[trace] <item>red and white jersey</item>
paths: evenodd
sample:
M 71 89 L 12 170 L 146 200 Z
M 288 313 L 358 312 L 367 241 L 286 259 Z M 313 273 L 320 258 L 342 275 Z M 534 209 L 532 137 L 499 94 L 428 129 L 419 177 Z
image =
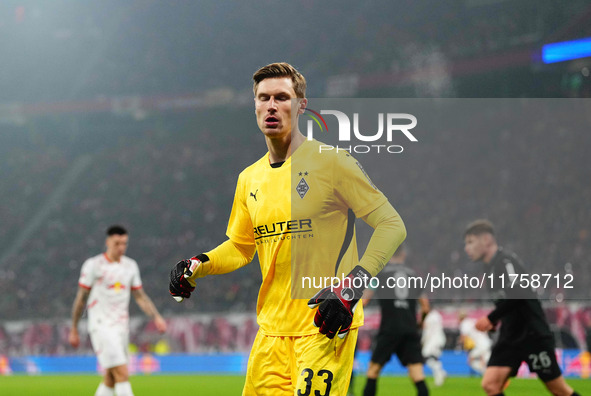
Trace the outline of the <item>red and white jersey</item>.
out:
M 99 327 L 118 327 L 124 329 L 128 329 L 129 313 L 129 305 L 131 290 L 142 289 L 142 284 L 139 269 L 136 261 L 123 255 L 119 262 L 111 262 L 104 253 L 86 260 L 82 266 L 79 282 L 79 286 L 91 290 L 87 305 L 89 330 L 93 330 Z

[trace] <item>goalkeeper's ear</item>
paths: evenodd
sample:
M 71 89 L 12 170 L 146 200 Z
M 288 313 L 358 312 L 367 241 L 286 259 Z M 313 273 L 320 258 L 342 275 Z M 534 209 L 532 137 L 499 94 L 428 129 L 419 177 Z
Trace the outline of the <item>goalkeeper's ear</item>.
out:
M 303 99 L 298 99 L 298 115 L 304 114 L 305 111 L 307 107 L 308 101 L 306 98 L 301 98 Z

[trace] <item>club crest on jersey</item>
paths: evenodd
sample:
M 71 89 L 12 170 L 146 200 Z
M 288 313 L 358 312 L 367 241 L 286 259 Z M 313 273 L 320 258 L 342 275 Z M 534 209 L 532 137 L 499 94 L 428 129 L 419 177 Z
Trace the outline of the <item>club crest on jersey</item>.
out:
M 306 194 L 309 190 L 309 186 L 303 177 L 302 178 L 299 182 L 296 187 L 296 190 L 300 197 L 301 198 L 303 199 Z

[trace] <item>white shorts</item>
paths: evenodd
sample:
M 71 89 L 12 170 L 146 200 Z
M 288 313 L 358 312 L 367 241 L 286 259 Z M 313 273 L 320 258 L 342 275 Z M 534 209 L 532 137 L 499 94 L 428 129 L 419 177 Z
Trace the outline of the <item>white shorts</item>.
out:
M 103 369 L 107 369 L 128 364 L 128 353 L 129 335 L 127 331 L 118 329 L 107 328 L 92 330 L 89 335 L 90 335 L 91 342 L 99 363 Z
M 437 340 L 427 340 L 427 341 L 422 347 L 422 354 L 424 357 L 428 357 L 432 356 L 438 358 L 440 357 L 442 353 L 443 345 Z

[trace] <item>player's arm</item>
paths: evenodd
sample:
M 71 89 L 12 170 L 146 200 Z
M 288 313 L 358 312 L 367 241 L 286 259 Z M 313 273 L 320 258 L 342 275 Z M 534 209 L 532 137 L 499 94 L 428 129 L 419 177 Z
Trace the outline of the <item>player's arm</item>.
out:
M 361 218 L 374 229 L 373 233 L 366 250 L 358 265 L 348 274 L 337 288 L 328 287 L 321 290 L 307 303 L 310 308 L 318 308 L 314 318 L 314 325 L 318 326 L 321 333 L 332 339 L 337 332 L 341 338 L 347 334 L 352 323 L 354 310 L 364 291 L 370 278 L 378 274 L 406 237 L 406 231 L 403 221 L 384 195 L 376 187 L 358 162 L 347 153 L 337 158 L 334 164 L 333 175 L 335 196 L 342 200 L 343 204 L 354 212 L 356 216 Z M 352 285 L 361 283 L 361 287 L 347 285 Z
M 372 276 L 376 276 L 383 268 L 406 237 L 406 228 L 400 216 L 384 195 L 373 183 L 359 162 L 348 154 L 338 156 L 334 163 L 333 176 L 335 197 L 341 201 L 344 206 L 351 209 L 357 218 L 361 218 L 374 229 L 367 247 L 358 265 Z
M 368 284 L 370 278 L 380 272 L 406 236 L 406 230 L 404 224 L 396 211 L 388 201 L 384 201 L 381 205 L 361 218 L 374 228 L 373 233 L 366 250 L 358 265 L 347 275 L 348 282 L 344 280 L 336 287 L 328 287 L 321 290 L 308 301 L 308 307 L 313 308 L 319 307 L 314 318 L 314 325 L 319 327 L 319 333 L 326 334 L 328 338 L 332 338 L 337 334 L 342 338 L 347 334 L 350 328 L 356 306 Z
M 229 273 L 243 267 L 252 261 L 256 248 L 254 244 L 240 244 L 229 239 L 211 251 L 204 253 L 209 257 L 209 261 L 200 267 L 195 277 L 198 278 L 208 275 Z
M 429 312 L 430 310 L 430 304 L 428 298 L 424 296 L 422 296 L 418 298 L 418 302 L 420 307 L 420 320 L 418 324 L 419 327 L 422 327 L 425 318 Z
M 492 324 L 496 325 L 500 319 L 516 309 L 522 302 L 522 300 L 505 299 L 498 301 L 495 305 L 495 309 L 488 314 L 487 317 Z
M 513 287 L 506 286 L 504 289 L 497 291 L 498 296 L 495 299 L 495 309 L 486 316 L 479 319 L 476 326 L 479 331 L 488 331 L 494 328 L 502 318 L 519 307 L 523 302 L 523 298 L 527 297 L 527 291 L 523 289 L 517 284 Z M 515 263 L 505 260 L 496 268 L 496 272 L 503 272 L 505 279 L 512 279 L 517 274 L 523 273 L 522 264 L 515 259 Z
M 485 332 L 493 330 L 501 319 L 509 313 L 514 310 L 518 308 L 523 302 L 523 300 L 515 299 L 506 299 L 502 300 L 495 301 L 495 309 L 485 316 L 480 317 L 477 321 L 475 325 L 477 330 Z
M 228 273 L 241 268 L 252 261 L 256 249 L 254 244 L 240 244 L 229 239 L 211 251 L 197 255 L 190 259 L 181 261 L 171 270 L 170 279 L 169 290 L 172 296 L 179 302 L 184 298 L 189 298 L 196 285 L 196 279 L 211 275 Z
M 178 303 L 189 296 L 195 288 L 195 280 L 208 275 L 217 274 L 224 274 L 240 268 L 252 261 L 256 248 L 252 223 L 245 199 L 247 195 L 244 178 L 248 178 L 243 171 L 239 176 L 227 230 L 228 239 L 213 250 L 200 254 L 189 259 L 178 262 L 172 269 L 170 275 L 169 291 Z
M 78 347 L 80 343 L 80 339 L 78 331 L 78 324 L 81 317 L 83 313 L 90 293 L 90 289 L 82 286 L 79 286 L 73 305 L 72 310 L 72 321 L 70 331 L 68 338 L 69 342 L 74 348 Z
M 145 292 L 143 288 L 138 288 L 136 289 L 132 289 L 132 294 L 136 302 L 142 311 L 149 317 L 154 320 L 156 327 L 160 333 L 164 333 L 167 327 L 166 323 L 149 297 Z
M 407 234 L 405 226 L 400 216 L 390 203 L 387 201 L 362 218 L 367 224 L 371 226 L 374 230 L 364 254 L 360 260 L 359 265 L 373 276 L 375 276 L 380 272 L 399 246 L 405 239 Z

